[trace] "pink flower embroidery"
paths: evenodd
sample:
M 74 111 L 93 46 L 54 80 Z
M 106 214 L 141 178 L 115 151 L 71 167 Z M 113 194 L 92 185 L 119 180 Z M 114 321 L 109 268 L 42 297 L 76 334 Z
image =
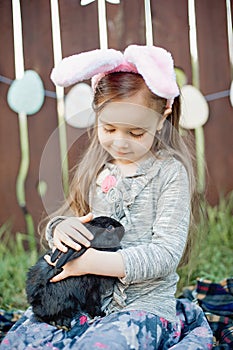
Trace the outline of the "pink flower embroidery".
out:
M 103 181 L 101 185 L 101 188 L 104 193 L 107 193 L 111 188 L 115 186 L 117 181 L 115 177 L 111 175 L 108 175 Z

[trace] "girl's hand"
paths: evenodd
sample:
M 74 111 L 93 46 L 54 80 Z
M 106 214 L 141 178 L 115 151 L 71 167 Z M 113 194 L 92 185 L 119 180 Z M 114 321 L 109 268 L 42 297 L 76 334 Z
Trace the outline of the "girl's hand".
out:
M 92 259 L 92 254 L 94 250 L 94 249 L 90 248 L 81 256 L 77 258 L 70 261 L 64 265 L 61 272 L 50 280 L 50 282 L 57 282 L 71 276 L 80 276 L 88 273 L 87 268 L 89 259 Z M 44 257 L 48 264 L 55 266 L 55 263 L 51 263 L 50 257 L 49 255 L 45 255 L 45 257 Z
M 60 251 L 65 252 L 68 250 L 67 246 L 68 246 L 78 251 L 81 249 L 81 244 L 87 247 L 91 246 L 90 245 L 90 240 L 94 239 L 93 235 L 82 223 L 88 222 L 93 219 L 93 214 L 89 213 L 88 215 L 81 217 L 71 217 L 64 220 L 55 227 L 53 237 L 54 246 L 60 250 Z

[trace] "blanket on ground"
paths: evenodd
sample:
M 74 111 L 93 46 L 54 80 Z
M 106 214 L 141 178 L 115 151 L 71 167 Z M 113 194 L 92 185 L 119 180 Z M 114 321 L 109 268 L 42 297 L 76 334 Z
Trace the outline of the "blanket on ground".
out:
M 214 338 L 214 343 L 213 350 L 229 350 L 233 349 L 233 278 L 227 278 L 218 283 L 214 283 L 208 280 L 197 280 L 196 286 L 184 288 L 183 293 L 181 297 L 184 297 L 200 306 L 204 312 L 205 315 L 212 330 Z

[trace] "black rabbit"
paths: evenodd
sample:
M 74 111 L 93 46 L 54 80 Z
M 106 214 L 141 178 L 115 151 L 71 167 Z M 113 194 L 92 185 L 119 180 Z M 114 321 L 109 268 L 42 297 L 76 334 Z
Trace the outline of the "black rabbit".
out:
M 55 267 L 48 264 L 42 256 L 35 265 L 29 270 L 26 283 L 26 292 L 28 301 L 32 308 L 35 315 L 39 320 L 59 326 L 70 328 L 71 319 L 79 312 L 84 312 L 88 314 L 92 317 L 104 315 L 101 308 L 105 297 L 112 294 L 114 285 L 116 278 L 103 276 L 91 275 L 86 275 L 74 277 L 70 277 L 55 283 L 50 282 L 51 278 L 59 273 L 65 263 L 81 255 L 86 251 L 87 247 L 82 247 L 81 251 L 76 251 L 68 247 L 68 252 L 62 253 L 56 249 L 54 253 L 50 252 L 52 262 L 58 260 Z M 120 247 L 120 242 L 124 234 L 124 227 L 116 220 L 105 216 L 101 216 L 94 219 L 89 222 L 84 224 L 93 234 L 94 238 L 91 242 L 91 247 L 99 250 L 112 251 L 117 251 Z

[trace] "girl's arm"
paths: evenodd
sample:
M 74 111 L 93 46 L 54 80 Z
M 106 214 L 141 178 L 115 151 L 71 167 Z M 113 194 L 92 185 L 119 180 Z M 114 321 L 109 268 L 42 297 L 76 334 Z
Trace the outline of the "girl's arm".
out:
M 93 274 L 105 276 L 109 276 L 122 278 L 125 276 L 123 260 L 121 254 L 118 252 L 109 252 L 99 251 L 90 247 L 82 256 L 69 262 L 63 267 L 63 271 L 52 279 L 51 282 L 57 282 L 67 277 L 72 276 L 78 276 L 86 274 Z M 47 262 L 51 262 L 48 256 L 46 258 Z
M 152 226 L 152 242 L 141 244 L 137 246 L 133 246 L 123 249 L 119 252 L 122 256 L 125 268 L 125 277 L 121 281 L 126 284 L 137 283 L 151 279 L 162 279 L 170 274 L 175 272 L 178 266 L 184 250 L 186 243 L 189 226 L 190 216 L 190 199 L 189 182 L 186 170 L 180 162 L 176 161 L 171 161 L 161 168 L 160 177 L 161 184 L 159 197 L 157 203 L 156 217 Z

